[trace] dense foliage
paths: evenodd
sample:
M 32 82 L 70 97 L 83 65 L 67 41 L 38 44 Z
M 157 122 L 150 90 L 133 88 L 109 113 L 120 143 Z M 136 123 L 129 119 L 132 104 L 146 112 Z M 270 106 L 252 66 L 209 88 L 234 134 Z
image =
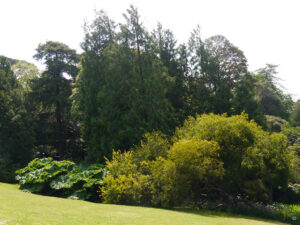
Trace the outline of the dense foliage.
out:
M 3 57 L 0 57 L 0 181 L 9 182 L 13 182 L 14 178 L 14 171 L 19 168 L 23 167 L 31 159 L 34 140 L 34 134 L 32 129 L 30 117 L 24 106 L 24 100 L 22 97 L 22 89 L 11 68 L 7 58 Z
M 248 199 L 266 202 L 274 200 L 273 193 L 278 189 L 288 188 L 288 183 L 292 178 L 292 171 L 297 166 L 294 151 L 286 148 L 286 139 L 284 135 L 275 133 L 271 134 L 264 131 L 253 121 L 248 121 L 246 115 L 234 116 L 230 117 L 210 114 L 187 119 L 183 126 L 177 129 L 171 141 L 167 140 L 165 136 L 159 133 L 148 134 L 140 145 L 125 153 L 114 152 L 112 160 L 107 162 L 107 167 L 110 172 L 103 180 L 102 195 L 106 203 L 138 204 L 168 207 L 173 205 L 190 204 L 199 204 L 205 200 L 212 199 L 227 202 L 233 202 L 239 199 Z
M 40 44 L 36 50 L 37 52 L 34 56 L 34 58 L 43 62 L 46 66 L 46 70 L 37 78 L 31 79 L 30 86 L 31 91 L 26 96 L 27 106 L 34 118 L 34 125 L 36 137 L 35 150 L 36 156 L 41 157 L 46 157 L 51 156 L 59 159 L 74 158 L 78 155 L 80 143 L 78 143 L 79 135 L 79 129 L 76 124 L 71 118 L 70 110 L 71 106 L 71 101 L 69 98 L 72 91 L 72 83 L 77 75 L 78 71 L 77 65 L 79 58 L 75 50 L 69 48 L 67 45 L 57 42 L 48 41 L 44 44 Z M 50 153 L 45 150 L 51 149 Z
M 103 162 L 105 157 L 111 157 L 112 149 L 128 149 L 139 141 L 143 134 L 156 130 L 169 134 L 173 133 L 176 126 L 180 126 L 187 117 L 205 113 L 228 113 L 229 115 L 240 114 L 244 111 L 258 123 L 266 128 L 265 114 L 277 116 L 288 119 L 293 103 L 290 95 L 284 93 L 278 86 L 276 74 L 276 66 L 270 64 L 252 74 L 248 71 L 247 60 L 242 51 L 235 46 L 223 36 L 219 35 L 202 40 L 199 27 L 193 30 L 187 44 L 178 44 L 172 32 L 158 24 L 157 28 L 150 32 L 143 26 L 136 8 L 131 6 L 124 15 L 126 23 L 117 24 L 102 11 L 98 12 L 94 21 L 85 25 L 85 38 L 81 45 L 84 51 L 82 55 L 79 74 L 76 81 L 72 96 L 73 102 L 72 108 L 74 117 L 80 124 L 82 139 L 87 146 L 87 162 Z
M 86 52 L 83 55 L 81 63 L 81 70 L 77 78 L 74 93 L 74 115 L 80 120 L 82 127 L 82 134 L 88 150 L 88 161 L 93 162 L 104 162 L 104 156 L 111 157 L 112 149 L 125 149 L 138 142 L 143 134 L 154 129 L 162 130 L 168 132 L 171 128 L 172 118 L 169 117 L 172 109 L 169 101 L 167 97 L 168 86 L 172 84 L 166 69 L 155 53 L 152 48 L 152 41 L 147 32 L 139 21 L 139 16 L 134 8 L 130 8 L 126 17 L 126 24 L 121 24 L 121 32 L 116 34 L 114 28 L 114 23 L 102 11 L 98 16 L 86 34 L 85 41 L 82 45 Z
M 64 160 L 62 161 L 56 161 L 51 158 L 45 158 L 41 159 L 35 159 L 29 163 L 26 167 L 17 171 L 16 181 L 17 179 L 22 190 L 34 193 L 77 199 L 95 201 L 99 201 L 98 189 L 102 181 L 103 176 L 106 171 L 103 165 L 99 164 L 92 165 L 86 168 L 78 166 L 73 162 Z
M 88 165 L 107 162 L 108 173 L 103 182 L 102 195 L 105 202 L 169 207 L 182 204 L 204 205 L 209 200 L 231 203 L 239 199 L 261 201 L 299 202 L 300 192 L 300 134 L 299 129 L 300 101 L 293 102 L 291 95 L 285 93 L 276 76 L 277 66 L 269 64 L 251 74 L 248 70 L 247 60 L 243 52 L 222 35 L 202 39 L 199 27 L 193 30 L 187 43 L 178 43 L 173 33 L 159 24 L 152 32 L 146 29 L 136 8 L 131 5 L 124 15 L 124 23 L 116 23 L 102 11 L 97 12 L 94 20 L 84 25 L 84 39 L 81 45 L 83 51 L 80 55 L 63 43 L 48 41 L 38 46 L 34 58 L 45 65 L 45 70 L 41 72 L 32 64 L 22 61 L 0 57 L 0 181 L 14 182 L 14 170 L 20 169 L 36 157 L 26 168 L 19 170 L 17 178 L 23 189 L 36 193 L 93 200 L 99 200 L 97 192 L 105 170 L 101 166 L 79 167 L 72 162 Z M 72 160 L 68 161 L 54 161 L 47 156 L 57 160 Z

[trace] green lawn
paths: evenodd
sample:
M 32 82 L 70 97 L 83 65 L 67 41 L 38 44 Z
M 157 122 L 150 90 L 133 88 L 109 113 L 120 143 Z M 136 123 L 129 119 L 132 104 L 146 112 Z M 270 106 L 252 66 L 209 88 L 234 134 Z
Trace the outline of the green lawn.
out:
M 228 224 L 232 225 L 237 224 L 283 224 L 265 220 L 214 212 L 200 211 L 191 211 L 187 212 L 141 207 L 126 206 L 103 204 L 99 204 L 82 201 L 64 199 L 52 197 L 41 196 L 23 192 L 19 190 L 17 185 L 13 185 L 0 183 L 0 225 L 9 224 L 44 224 L 64 224 L 69 225 L 73 224 L 80 225 L 96 224 L 115 225 L 119 224 L 138 225 L 146 224 L 161 225 L 177 225 L 210 224 Z

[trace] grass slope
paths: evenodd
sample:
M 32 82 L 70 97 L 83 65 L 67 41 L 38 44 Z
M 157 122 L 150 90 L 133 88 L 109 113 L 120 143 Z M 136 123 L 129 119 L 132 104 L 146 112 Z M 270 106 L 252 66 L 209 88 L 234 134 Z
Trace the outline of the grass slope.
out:
M 252 218 L 221 213 L 202 211 L 178 211 L 141 207 L 126 206 L 103 204 L 99 204 L 82 201 L 71 200 L 52 197 L 41 196 L 23 192 L 19 190 L 17 185 L 13 185 L 0 183 L 0 225 L 9 224 L 20 224 L 24 225 L 31 224 L 64 224 L 69 225 L 73 224 L 80 225 L 94 225 L 98 224 L 113 225 L 123 224 L 138 225 L 146 224 L 161 225 L 181 225 L 186 224 L 190 225 L 197 224 L 218 224 L 222 225 L 227 224 L 233 225 L 238 224 L 245 224 L 249 225 L 254 224 L 281 224 L 274 222 Z

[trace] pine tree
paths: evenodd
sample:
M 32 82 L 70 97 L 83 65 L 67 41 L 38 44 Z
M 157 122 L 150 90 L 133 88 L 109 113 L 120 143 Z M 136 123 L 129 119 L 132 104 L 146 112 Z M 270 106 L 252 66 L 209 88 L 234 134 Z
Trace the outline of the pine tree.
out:
M 44 44 L 40 44 L 36 50 L 37 52 L 34 58 L 41 61 L 46 65 L 46 69 L 41 76 L 31 81 L 31 87 L 32 91 L 29 94 L 27 100 L 36 104 L 31 110 L 35 113 L 37 142 L 37 146 L 51 146 L 56 152 L 56 157 L 61 158 L 66 158 L 71 156 L 72 152 L 76 147 L 77 137 L 79 134 L 77 130 L 76 124 L 72 122 L 70 114 L 71 104 L 69 97 L 71 96 L 72 88 L 72 82 L 75 78 L 78 72 L 77 64 L 79 59 L 76 51 L 71 49 L 67 45 L 57 42 L 49 41 Z

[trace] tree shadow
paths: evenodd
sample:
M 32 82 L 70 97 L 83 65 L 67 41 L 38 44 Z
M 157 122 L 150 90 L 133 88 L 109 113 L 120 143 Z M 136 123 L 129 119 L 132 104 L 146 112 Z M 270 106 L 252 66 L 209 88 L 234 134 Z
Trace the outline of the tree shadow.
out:
M 277 220 L 259 217 L 255 216 L 239 214 L 229 212 L 225 212 L 217 210 L 213 211 L 212 210 L 198 209 L 185 208 L 177 207 L 179 208 L 170 209 L 170 211 L 172 211 L 197 215 L 208 217 L 218 218 L 222 217 L 222 218 L 226 217 L 227 218 L 232 218 L 247 219 L 265 222 L 270 222 L 276 224 L 289 224 Z

